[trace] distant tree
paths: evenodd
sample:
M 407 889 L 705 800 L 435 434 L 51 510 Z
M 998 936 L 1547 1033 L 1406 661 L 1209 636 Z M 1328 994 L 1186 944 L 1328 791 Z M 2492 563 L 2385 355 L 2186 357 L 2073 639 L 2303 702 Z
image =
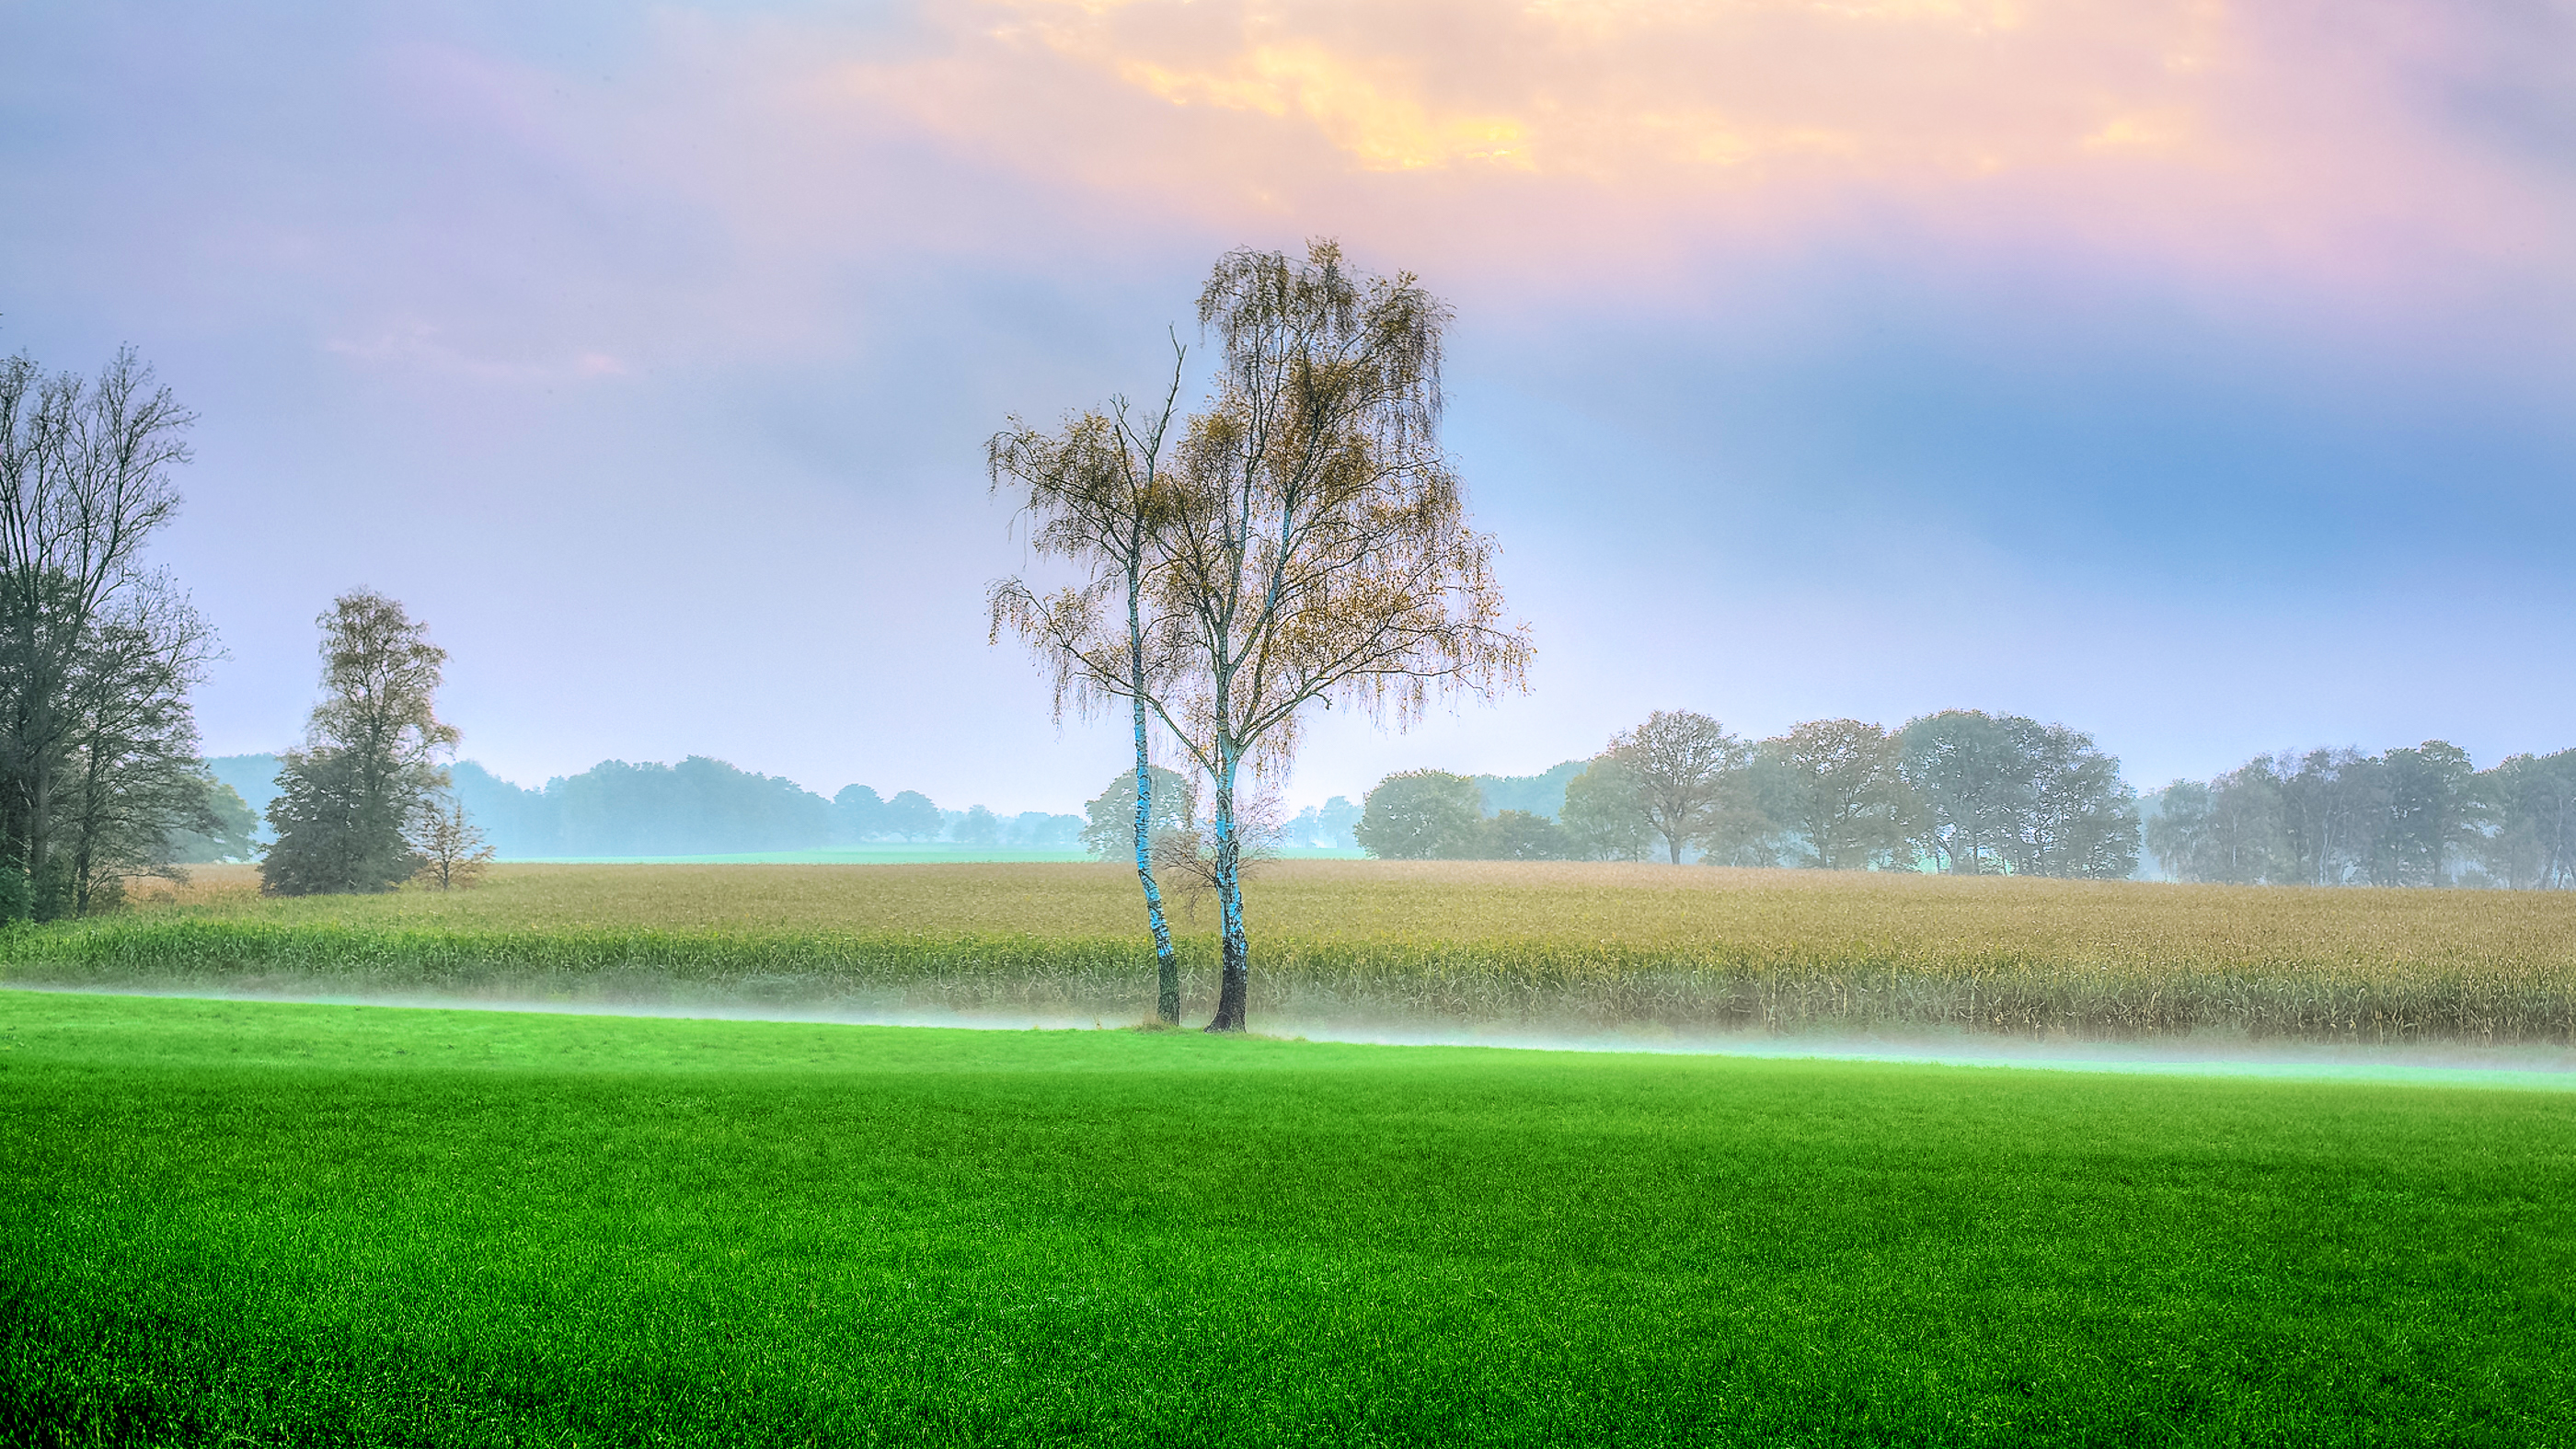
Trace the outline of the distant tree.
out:
M 1300 811 L 1283 828 L 1282 843 L 1330 849 L 1348 849 L 1357 845 L 1353 831 L 1362 815 L 1362 808 L 1351 803 L 1346 797 L 1333 796 L 1323 806 L 1310 806 Z
M 1001 835 L 1001 820 L 989 807 L 978 804 L 969 808 L 962 819 L 957 822 L 952 837 L 960 843 L 973 847 L 988 849 L 998 845 Z
M 2119 760 L 2100 751 L 2089 735 L 2062 726 L 2014 717 L 2007 719 L 2026 774 L 2026 808 L 2004 850 L 2016 874 L 2114 880 L 2132 875 L 2137 869 L 2140 831 L 2134 790 L 2119 777 Z
M 1484 808 L 1490 815 L 1509 810 L 1520 810 L 1552 821 L 1558 818 L 1563 805 L 1566 786 L 1589 765 L 1587 760 L 1569 760 L 1561 763 L 1538 775 L 1513 777 L 1482 775 L 1474 776 L 1482 794 Z
M 568 849 L 564 840 L 562 826 L 563 787 L 560 780 L 550 782 L 547 788 L 527 788 L 502 778 L 476 762 L 461 759 L 448 765 L 450 783 L 448 795 L 499 854 L 535 859 L 587 852 Z M 612 848 L 595 852 L 609 855 L 641 853 Z
M 945 828 L 945 819 L 936 805 L 918 792 L 906 790 L 887 800 L 883 819 L 887 833 L 906 840 L 921 841 L 935 839 Z
M 1632 800 L 1649 833 L 1662 839 L 1670 862 L 1678 865 L 1685 850 L 1700 842 L 1716 824 L 1727 803 L 1728 775 L 1744 767 L 1751 753 L 1745 743 L 1708 716 L 1685 710 L 1654 712 L 1647 721 L 1613 739 L 1611 751 L 1633 782 Z
M 1318 807 L 1309 806 L 1301 809 L 1284 824 L 1280 841 L 1286 846 L 1314 847 L 1328 844 Z
M 263 891 L 284 895 L 384 891 L 416 874 L 420 861 L 407 835 L 449 783 L 439 757 L 452 749 L 458 733 L 435 717 L 434 700 L 446 655 L 395 600 L 362 588 L 342 596 L 321 617 L 324 697 L 309 717 L 305 748 L 286 752 L 268 819 L 277 837 L 262 860 Z
M 2153 796 L 2154 814 L 2144 822 L 2143 837 L 2147 850 L 2164 872 L 2181 881 L 2194 882 L 2208 879 L 2213 791 L 2207 783 L 2178 778 Z
M 1773 869 L 1799 856 L 1795 826 L 1791 823 L 1799 781 L 1776 755 L 1748 744 L 1737 765 L 1721 774 L 1716 802 L 1698 836 L 1701 865 Z
M 1123 859 L 1131 852 L 1137 802 L 1136 775 L 1132 769 L 1113 778 L 1099 796 L 1086 803 L 1080 844 L 1102 861 Z M 1148 841 L 1168 833 L 1194 831 L 1197 827 L 1195 784 L 1175 771 L 1148 764 L 1147 792 L 1150 802 Z
M 1481 854 L 1485 843 L 1480 791 L 1471 778 L 1436 770 L 1424 769 L 1390 774 L 1368 793 L 1355 833 L 1360 847 L 1376 858 L 1408 860 L 1473 858 Z
M 2281 779 L 2270 757 L 2263 756 L 2213 781 L 2208 878 L 2228 883 L 2253 883 L 2296 878 L 2286 842 L 2286 799 Z
M 2474 789 L 2475 770 L 2466 752 L 2447 742 L 2433 739 L 2418 747 L 2388 750 L 2381 761 L 2385 806 L 2370 865 L 2371 881 L 2385 885 L 2437 886 L 2449 883 L 2452 862 L 2470 853 L 2480 841 L 2481 804 Z
M 1568 782 L 1559 822 L 1566 835 L 1572 859 L 1638 862 L 1649 857 L 1652 835 L 1646 813 L 1638 799 L 1637 779 L 1614 753 L 1607 753 L 1591 761 L 1585 770 Z
M 854 784 L 845 787 L 832 798 L 832 832 L 835 839 L 847 843 L 855 843 L 874 839 L 889 832 L 885 822 L 886 804 L 872 787 Z
M 449 767 L 452 794 L 501 853 L 517 856 L 667 856 L 813 849 L 838 839 L 835 805 L 786 778 L 758 774 L 706 756 L 688 756 L 676 765 L 608 760 L 574 776 L 550 779 L 541 790 L 521 788 L 468 761 Z
M 1150 761 L 1149 698 L 1163 655 L 1148 648 L 1147 598 L 1153 574 L 1167 561 L 1162 533 L 1179 515 L 1181 496 L 1164 476 L 1165 442 L 1177 409 L 1185 351 L 1175 338 L 1173 376 L 1160 410 L 1147 420 L 1116 398 L 1108 411 L 1082 414 L 1051 435 L 1015 419 L 987 444 L 988 477 L 996 493 L 1012 486 L 1032 524 L 1031 543 L 1039 554 L 1069 561 L 1080 573 L 1076 583 L 1044 596 L 1016 578 L 994 584 L 988 598 L 992 639 L 1008 628 L 1040 656 L 1053 674 L 1055 711 L 1060 719 L 1069 704 L 1086 715 L 1120 698 L 1127 702 L 1134 762 L 1129 774 L 1132 811 L 1126 838 L 1138 876 L 1157 964 L 1157 1019 L 1177 1024 L 1179 1013 L 1178 967 L 1154 865 L 1155 779 Z
M 2001 870 L 2024 875 L 2118 878 L 2136 871 L 2140 836 L 2135 793 L 2119 776 L 2118 763 L 2082 732 L 2021 717 L 1952 710 L 1910 721 L 1900 733 L 1905 778 L 1920 803 L 1918 847 L 1948 871 L 1967 875 Z
M 2209 783 L 2176 781 L 2159 794 L 2157 816 L 2145 829 L 2148 847 L 2164 870 L 2180 880 L 2244 884 L 2299 879 L 2298 867 L 2287 843 L 2285 790 L 2272 758 L 2265 755 Z
M 2480 862 L 2494 880 L 2510 888 L 2576 889 L 2576 748 L 2541 757 L 2525 754 L 2510 757 L 2480 777 L 2480 793 L 2489 806 L 2491 829 L 2479 843 Z
M 1249 958 L 1238 867 L 1237 794 L 1247 765 L 1257 778 L 1292 760 L 1300 715 L 1315 701 L 1349 703 L 1406 724 L 1452 688 L 1482 694 L 1521 683 L 1530 651 L 1525 630 L 1505 624 L 1491 540 L 1468 526 L 1461 487 L 1438 442 L 1440 349 L 1450 313 L 1409 275 L 1377 280 L 1352 272 L 1333 243 L 1314 242 L 1301 262 L 1276 252 L 1238 250 L 1220 260 L 1200 298 L 1200 323 L 1222 343 L 1220 378 L 1208 411 L 1190 419 L 1178 513 L 1160 532 L 1161 562 L 1148 583 L 1155 607 L 1153 711 L 1210 783 L 1222 965 L 1213 1031 L 1244 1030 Z
M 188 695 L 212 649 L 212 634 L 164 576 L 144 567 L 140 550 L 174 515 L 180 500 L 169 475 L 190 456 L 182 438 L 193 419 L 130 350 L 120 352 L 94 381 L 66 373 L 48 376 L 24 355 L 0 361 L 0 920 L 79 914 L 113 899 L 123 877 L 167 872 L 166 847 L 174 831 L 208 829 Z
M 235 791 L 256 817 L 264 819 L 265 808 L 276 792 L 275 777 L 282 760 L 273 752 L 205 758 L 203 762 L 209 774 Z
M 2178 781 L 2160 796 L 2158 817 L 2149 827 L 2149 843 L 2167 870 L 2186 880 L 2411 886 L 2471 883 L 2521 888 L 2576 885 L 2569 863 L 2576 829 L 2576 750 L 2545 758 L 2517 756 L 2486 772 L 2475 772 L 2465 751 L 2439 740 L 2370 757 L 2349 748 L 2261 756 L 2209 782 Z
M 443 891 L 479 885 L 495 854 L 458 800 L 449 795 L 432 799 L 415 829 L 413 844 L 421 863 L 415 877 L 423 884 Z
M 1006 846 L 1024 849 L 1060 849 L 1078 846 L 1087 823 L 1085 816 L 1024 810 L 1005 823 L 1001 842 Z
M 1789 833 L 1797 863 L 1826 869 L 1853 870 L 1898 865 L 1910 857 L 1909 837 L 1917 833 L 1915 799 L 1903 776 L 1901 743 L 1880 726 L 1848 719 L 1805 722 L 1760 747 L 1763 760 L 1778 771 L 1782 784 L 1779 814 Z
M 1194 918 L 1198 900 L 1217 894 L 1220 862 L 1212 820 L 1184 829 L 1159 831 L 1154 838 L 1154 858 L 1159 874 L 1177 883 Z M 1235 827 L 1234 872 L 1239 879 L 1253 876 L 1278 859 L 1281 830 L 1276 797 L 1263 792 L 1247 796 L 1239 805 Z
M 2367 870 L 2386 811 L 2384 771 L 2379 761 L 2350 748 L 2322 748 L 2309 751 L 2293 764 L 2286 755 L 2275 759 L 2270 768 L 2280 786 L 2282 801 L 2282 845 L 2287 855 L 2289 878 L 2316 885 L 2342 884 Z
M 1957 874 L 1979 874 L 2008 867 L 2007 846 L 2031 806 L 2032 784 L 2010 722 L 1978 711 L 1951 710 L 1910 721 L 1899 733 L 1904 779 L 1923 807 L 1918 819 L 1919 847 L 1945 871 Z
M 209 775 L 202 778 L 204 800 L 203 829 L 182 826 L 170 831 L 161 855 L 173 863 L 236 863 L 256 860 L 259 848 L 256 836 L 260 818 L 232 787 Z
M 1555 821 L 1528 811 L 1508 808 L 1483 822 L 1481 858 L 1503 860 L 1563 860 L 1571 855 L 1571 844 L 1564 829 Z
M 1353 803 L 1345 797 L 1337 795 L 1329 798 L 1317 812 L 1319 824 L 1323 833 L 1322 845 L 1338 848 L 1357 848 L 1355 828 L 1364 815 L 1364 807 Z

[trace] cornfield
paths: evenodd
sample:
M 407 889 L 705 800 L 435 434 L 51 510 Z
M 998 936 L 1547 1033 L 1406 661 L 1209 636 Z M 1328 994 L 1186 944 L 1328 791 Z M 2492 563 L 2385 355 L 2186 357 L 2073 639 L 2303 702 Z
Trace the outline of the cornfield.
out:
M 1295 862 L 1275 865 L 1248 887 L 1256 1020 L 1600 1030 L 1793 1032 L 1927 1028 L 2126 1037 L 2208 1031 L 2355 1041 L 2576 1042 L 2576 894 L 2220 887 L 1602 865 Z M 482 890 L 291 900 L 261 899 L 246 871 L 211 869 L 116 916 L 0 935 L 0 980 L 25 984 L 678 1005 L 776 1005 L 845 1012 L 1025 1010 L 1132 1020 L 1150 1009 L 1151 972 L 1131 873 L 1100 865 L 502 867 Z M 1205 991 L 1214 978 L 1213 911 L 1178 913 L 1186 978 Z

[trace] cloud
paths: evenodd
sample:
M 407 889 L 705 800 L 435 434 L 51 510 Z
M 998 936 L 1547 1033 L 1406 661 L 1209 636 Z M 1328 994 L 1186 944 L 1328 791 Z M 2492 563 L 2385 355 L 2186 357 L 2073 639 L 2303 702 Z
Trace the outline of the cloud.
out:
M 2567 159 L 2462 125 L 2422 77 L 2444 55 L 2482 55 L 2489 17 L 2424 5 L 2243 9 L 2208 0 L 1996 0 L 1992 3 L 1556 0 L 1511 7 L 1461 0 L 999 0 L 934 5 L 923 13 L 947 42 L 892 64 L 850 60 L 836 86 L 846 107 L 902 117 L 972 161 L 1087 192 L 1103 210 L 1143 207 L 1263 235 L 1316 221 L 1496 268 L 1693 258 L 1704 245 L 1793 245 L 1797 238 L 1899 224 L 1944 245 L 2062 248 L 2222 277 L 2370 291 L 2465 263 L 2516 265 L 2571 238 Z
M 2218 39 L 2215 11 L 2201 0 L 2109 7 L 1948 4 L 1722 4 L 1539 3 L 1515 10 L 1482 4 L 1100 5 L 1054 0 L 1006 0 L 997 41 L 1027 41 L 1171 104 L 1256 113 L 1318 136 L 1360 170 L 1418 169 L 1504 160 L 1515 169 L 1627 181 L 1654 188 L 1710 186 L 1807 171 L 1869 176 L 1970 176 L 2061 159 L 2108 131 L 2147 139 L 2135 116 L 2186 109 L 2204 87 Z M 2168 124 L 2153 133 L 2177 150 L 2185 134 Z

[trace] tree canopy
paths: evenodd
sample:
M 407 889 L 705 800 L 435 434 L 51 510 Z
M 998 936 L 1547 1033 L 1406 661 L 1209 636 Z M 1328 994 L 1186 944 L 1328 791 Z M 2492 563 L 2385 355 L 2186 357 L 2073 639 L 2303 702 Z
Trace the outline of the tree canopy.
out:
M 1355 834 L 1361 847 L 1377 858 L 1410 860 L 1476 858 L 1482 856 L 1484 817 L 1477 783 L 1465 776 L 1427 769 L 1391 774 L 1367 795 Z
M 2018 717 L 1959 711 L 1924 717 L 1897 731 L 1850 719 L 1806 722 L 1775 738 L 1747 743 L 1695 711 L 1658 711 L 1566 780 L 1556 820 L 1504 810 L 1468 824 L 1469 795 L 1451 788 L 1437 854 L 1497 859 L 1696 860 L 1706 864 L 2098 876 L 2127 875 L 2137 862 L 2135 794 L 2119 779 L 2118 764 L 2079 732 Z M 1408 802 L 1427 779 L 1460 780 L 1433 770 L 1390 775 L 1370 799 Z M 1387 833 L 1379 855 L 1427 854 L 1417 831 Z
M 2262 755 L 2209 781 L 2177 780 L 2154 796 L 2145 839 L 2159 866 L 2178 879 L 2246 884 L 2433 886 L 2484 883 L 2512 888 L 2576 888 L 2576 748 L 2545 756 L 2515 755 L 2481 773 L 2463 749 L 2436 739 L 2372 756 L 2345 747 Z
M 281 895 L 381 892 L 413 877 L 422 862 L 412 832 L 427 824 L 450 780 L 442 764 L 459 735 L 435 716 L 435 697 L 447 655 L 397 601 L 362 587 L 342 596 L 320 617 L 323 697 L 310 714 L 304 748 L 285 752 L 267 820 L 277 836 L 262 858 L 262 890 Z

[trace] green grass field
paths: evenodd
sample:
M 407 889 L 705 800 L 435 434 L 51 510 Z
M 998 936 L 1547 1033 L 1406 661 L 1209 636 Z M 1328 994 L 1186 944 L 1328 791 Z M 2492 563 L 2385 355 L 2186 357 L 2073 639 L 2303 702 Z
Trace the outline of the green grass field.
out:
M 2576 1095 L 2556 1092 L 2138 1077 L 1822 1062 L 1361 1047 L 1134 1032 L 984 1033 L 0 993 L 0 1438 L 11 1444 L 487 1444 L 1242 1443 L 2535 1444 L 2576 1442 Z

